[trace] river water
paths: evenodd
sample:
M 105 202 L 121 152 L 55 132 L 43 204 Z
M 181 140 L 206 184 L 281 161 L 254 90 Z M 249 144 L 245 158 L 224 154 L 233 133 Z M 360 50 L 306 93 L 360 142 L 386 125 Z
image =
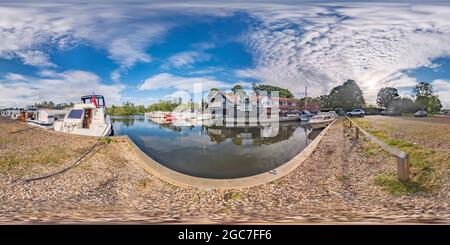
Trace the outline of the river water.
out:
M 179 126 L 175 123 L 157 123 L 147 119 L 143 116 L 130 116 L 122 117 L 112 116 L 111 119 L 116 135 L 128 135 L 141 150 L 160 163 L 171 169 L 191 176 L 222 179 L 227 178 L 236 178 L 250 176 L 269 171 L 285 163 L 301 152 L 321 131 L 313 130 L 299 122 L 291 122 L 254 126 Z

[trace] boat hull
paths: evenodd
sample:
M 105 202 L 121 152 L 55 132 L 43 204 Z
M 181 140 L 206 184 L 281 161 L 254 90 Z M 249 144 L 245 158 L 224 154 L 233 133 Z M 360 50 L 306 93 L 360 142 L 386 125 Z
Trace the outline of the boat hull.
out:
M 34 120 L 27 120 L 27 124 L 31 125 L 32 126 L 38 127 L 46 129 L 53 129 L 53 123 L 48 123 L 40 121 Z
M 113 128 L 111 123 L 107 123 L 104 127 L 88 128 L 90 129 L 81 128 L 67 127 L 62 124 L 58 123 L 60 122 L 56 122 L 54 126 L 54 130 L 60 132 L 73 134 L 80 135 L 98 137 L 104 137 L 109 136 L 113 134 Z

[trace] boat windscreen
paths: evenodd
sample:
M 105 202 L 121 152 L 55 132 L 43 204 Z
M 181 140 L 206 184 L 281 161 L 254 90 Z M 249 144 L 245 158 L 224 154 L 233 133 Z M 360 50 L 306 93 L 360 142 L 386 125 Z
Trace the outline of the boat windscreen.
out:
M 77 119 L 81 119 L 83 111 L 82 109 L 73 109 L 75 110 L 71 110 L 69 114 L 68 118 Z

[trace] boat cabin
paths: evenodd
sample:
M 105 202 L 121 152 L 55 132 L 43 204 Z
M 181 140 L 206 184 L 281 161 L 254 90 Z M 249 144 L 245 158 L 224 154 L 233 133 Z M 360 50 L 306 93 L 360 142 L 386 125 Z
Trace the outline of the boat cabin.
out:
M 82 103 L 85 104 L 90 103 L 94 103 L 93 100 L 94 98 L 96 106 L 99 107 L 104 107 L 106 106 L 104 98 L 102 95 L 85 95 L 87 96 L 82 96 L 81 99 Z

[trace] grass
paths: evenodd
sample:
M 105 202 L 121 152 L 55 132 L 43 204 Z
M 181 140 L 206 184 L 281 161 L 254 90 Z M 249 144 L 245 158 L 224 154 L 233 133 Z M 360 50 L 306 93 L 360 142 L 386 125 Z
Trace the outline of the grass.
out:
M 343 174 L 339 176 L 338 175 L 337 180 L 341 182 L 345 182 L 349 180 L 350 178 L 350 176 L 348 175 Z
M 374 156 L 377 155 L 389 156 L 390 155 L 379 146 L 375 143 L 371 141 L 363 141 L 362 146 L 366 156 L 369 157 L 369 158 Z
M 237 201 L 242 199 L 242 195 L 240 193 L 234 192 L 228 192 L 230 193 L 226 193 L 224 196 L 225 199 L 228 200 L 232 200 Z
M 113 143 L 117 143 L 117 140 L 109 137 L 102 137 L 99 139 L 99 143 L 100 142 L 107 144 Z
M 70 155 L 61 147 L 57 145 L 51 145 L 47 148 L 42 149 L 42 148 L 31 151 L 26 154 L 8 153 L 3 154 L 0 159 L 0 173 L 7 173 L 13 171 L 19 176 L 23 174 L 25 170 L 34 166 L 39 166 L 44 167 L 58 164 L 62 164 Z
M 387 172 L 376 176 L 373 180 L 375 185 L 380 186 L 384 191 L 388 192 L 393 195 L 399 195 L 397 196 L 407 195 L 411 195 L 415 194 L 419 192 L 429 191 L 418 182 L 413 180 L 402 182 L 397 179 L 396 173 L 392 172 Z
M 397 148 L 409 154 L 409 156 L 412 176 L 410 181 L 403 183 L 397 180 L 396 174 L 382 174 L 375 177 L 375 184 L 381 187 L 390 193 L 408 195 L 420 192 L 431 191 L 439 188 L 439 183 L 443 175 L 442 168 L 450 168 L 450 163 L 449 156 L 443 152 L 439 152 L 433 149 L 418 145 L 413 142 L 401 139 L 392 138 L 389 136 L 393 129 L 389 126 L 379 122 L 373 123 L 363 119 L 354 119 L 354 122 L 377 138 L 389 145 Z M 363 145 L 366 155 L 369 157 L 379 154 L 375 143 L 369 142 L 365 142 Z

